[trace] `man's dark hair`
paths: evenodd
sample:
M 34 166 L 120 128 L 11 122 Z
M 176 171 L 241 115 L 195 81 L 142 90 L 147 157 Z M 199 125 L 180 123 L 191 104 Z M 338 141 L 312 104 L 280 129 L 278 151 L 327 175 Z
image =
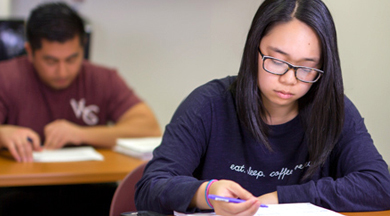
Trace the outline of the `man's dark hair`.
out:
M 81 46 L 84 46 L 85 40 L 85 34 L 84 23 L 81 17 L 72 9 L 64 3 L 60 3 L 48 3 L 42 4 L 36 7 L 31 13 L 28 19 L 26 27 L 26 37 L 31 46 L 33 51 L 41 48 L 41 42 L 43 38 L 50 41 L 54 41 L 62 43 L 73 38 L 78 35 L 80 39 Z
M 337 43 L 337 39 L 335 27 L 332 17 L 328 9 L 321 0 L 265 0 L 261 5 L 254 18 L 249 32 L 245 46 L 240 68 L 236 82 L 230 88 L 235 95 L 238 114 L 241 121 L 258 141 L 270 149 L 273 149 L 267 138 L 269 128 L 263 119 L 269 114 L 264 106 L 258 84 L 258 62 L 259 56 L 258 49 L 261 39 L 277 24 L 290 22 L 294 17 L 309 26 L 316 32 L 321 43 L 321 49 L 322 69 L 324 73 L 320 80 L 312 85 L 309 91 L 303 97 L 298 100 L 301 121 L 305 128 L 305 139 L 308 145 L 309 157 L 311 164 L 305 175 L 305 178 L 313 176 L 320 166 L 324 164 L 334 147 L 342 131 L 344 119 L 344 91 L 339 57 Z

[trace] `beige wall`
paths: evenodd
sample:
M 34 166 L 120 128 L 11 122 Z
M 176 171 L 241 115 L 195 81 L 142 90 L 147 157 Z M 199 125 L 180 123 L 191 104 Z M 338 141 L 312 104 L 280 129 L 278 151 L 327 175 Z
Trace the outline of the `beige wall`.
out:
M 166 125 L 180 101 L 196 87 L 214 78 L 219 78 L 237 73 L 246 36 L 251 20 L 262 0 L 117 0 L 113 1 L 101 0 L 86 0 L 82 3 L 74 6 L 91 21 L 93 28 L 92 60 L 101 64 L 116 67 L 134 89 L 152 106 L 162 126 Z M 390 74 L 390 0 L 325 0 L 334 17 L 338 33 L 339 45 L 346 93 L 359 109 L 374 140 L 377 147 L 388 163 L 390 163 L 390 131 L 388 126 L 390 121 L 390 103 L 388 99 Z M 26 16 L 30 8 L 43 0 L 12 0 L 12 14 L 18 16 Z M 72 0 L 68 0 L 69 3 L 74 4 Z
M 390 79 L 390 0 L 375 0 L 371 1 L 359 0 L 324 0 L 330 9 L 335 21 L 338 34 L 339 49 L 343 73 L 346 94 L 355 104 L 364 118 L 367 127 L 374 140 L 374 143 L 389 165 L 390 163 L 390 100 L 389 102 L 390 87 L 389 83 Z
M 10 0 L 0 0 L 0 18 L 9 16 L 10 14 Z

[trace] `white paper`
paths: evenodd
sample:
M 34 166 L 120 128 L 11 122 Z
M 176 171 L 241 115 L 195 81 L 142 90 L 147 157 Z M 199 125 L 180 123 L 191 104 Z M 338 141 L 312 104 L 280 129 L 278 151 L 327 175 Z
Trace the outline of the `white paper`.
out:
M 135 157 L 139 158 L 143 160 L 148 160 L 152 159 L 152 153 L 155 148 L 160 145 L 161 141 L 162 141 L 162 137 L 147 137 L 145 138 L 129 138 L 123 139 L 125 138 L 117 139 L 116 147 L 115 145 L 113 149 L 113 150 L 117 152 Z
M 122 146 L 116 145 L 113 149 L 114 151 L 120 153 L 134 157 L 139 158 L 143 160 L 148 160 L 152 159 L 153 155 L 152 152 L 148 152 L 142 153 L 126 148 Z
M 310 203 L 289 203 L 287 204 L 277 204 L 267 205 L 269 207 L 267 208 L 260 207 L 258 211 L 256 212 L 255 216 L 287 216 L 285 215 L 292 216 L 341 216 L 342 214 L 314 205 Z M 185 213 L 181 213 L 174 211 L 174 216 L 215 216 L 215 213 L 191 213 L 187 214 Z
M 264 208 L 260 207 L 255 216 L 283 216 L 287 215 L 292 216 L 314 216 L 312 215 L 319 216 L 338 216 L 343 215 L 336 212 L 317 206 L 310 203 L 289 203 L 287 204 L 280 204 L 268 205 L 267 204 L 268 208 Z
M 131 150 L 137 152 L 142 153 L 146 153 L 151 152 L 158 146 L 159 146 L 162 140 L 162 137 L 148 137 L 144 138 L 131 138 L 121 139 L 117 139 L 117 145 Z
M 34 162 L 62 162 L 83 161 L 96 160 L 100 161 L 104 159 L 103 155 L 102 155 L 96 151 L 93 147 L 89 146 L 84 146 L 82 147 L 68 147 L 60 149 L 52 150 L 44 150 L 40 152 L 33 152 L 33 158 Z
M 183 213 L 174 211 L 174 216 L 215 216 L 217 215 L 213 212 L 207 213 Z

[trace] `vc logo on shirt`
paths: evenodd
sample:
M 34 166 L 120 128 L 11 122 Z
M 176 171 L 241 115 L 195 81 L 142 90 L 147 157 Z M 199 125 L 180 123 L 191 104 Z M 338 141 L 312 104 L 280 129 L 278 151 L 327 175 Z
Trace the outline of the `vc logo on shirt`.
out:
M 97 115 L 94 113 L 98 113 L 99 111 L 99 107 L 95 105 L 93 105 L 85 106 L 86 101 L 85 100 L 83 97 L 78 103 L 75 99 L 71 99 L 70 102 L 70 103 L 75 114 L 78 119 L 81 118 L 82 118 L 84 122 L 88 125 L 95 125 L 98 123 L 99 119 Z

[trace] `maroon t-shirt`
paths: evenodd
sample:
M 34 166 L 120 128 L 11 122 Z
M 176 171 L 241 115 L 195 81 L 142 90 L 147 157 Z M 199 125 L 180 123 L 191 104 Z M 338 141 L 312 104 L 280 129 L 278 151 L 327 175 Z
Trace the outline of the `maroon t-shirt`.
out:
M 115 122 L 130 108 L 141 101 L 122 79 L 115 70 L 109 69 L 91 64 L 87 61 L 83 62 L 80 72 L 74 81 L 68 88 L 61 90 L 54 90 L 43 83 L 39 78 L 32 64 L 28 61 L 27 57 L 20 57 L 8 61 L 0 62 L 0 124 L 16 125 L 31 128 L 44 138 L 43 133 L 44 126 L 53 121 L 59 119 L 65 119 L 79 125 L 89 126 L 98 125 L 105 125 L 110 121 Z

